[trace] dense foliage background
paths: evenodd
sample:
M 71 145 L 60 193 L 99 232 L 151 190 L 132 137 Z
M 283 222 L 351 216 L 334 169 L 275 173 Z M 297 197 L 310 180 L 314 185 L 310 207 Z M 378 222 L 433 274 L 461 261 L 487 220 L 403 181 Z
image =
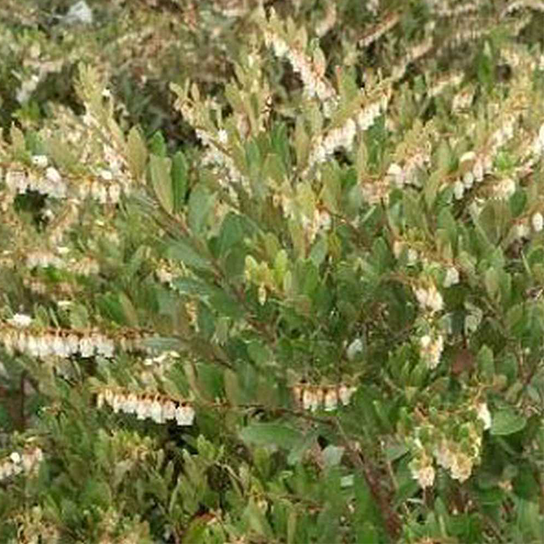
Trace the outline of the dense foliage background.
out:
M 214 0 L 63 1 L 4 0 L 0 6 L 0 169 L 0 543 L 156 543 L 536 543 L 544 540 L 544 159 L 544 4 L 538 1 Z

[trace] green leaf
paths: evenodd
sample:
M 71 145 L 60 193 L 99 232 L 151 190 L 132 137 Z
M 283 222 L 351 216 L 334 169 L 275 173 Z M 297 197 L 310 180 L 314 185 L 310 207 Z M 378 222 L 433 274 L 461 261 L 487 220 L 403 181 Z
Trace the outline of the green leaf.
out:
M 327 239 L 325 236 L 321 236 L 316 242 L 313 246 L 310 252 L 309 258 L 314 264 L 318 268 L 324 260 L 327 254 L 328 248 Z
M 302 118 L 298 115 L 295 128 L 295 150 L 297 161 L 297 165 L 299 169 L 302 169 L 306 164 L 309 155 L 310 139 L 306 132 Z
M 219 235 L 219 239 L 218 243 L 219 247 L 219 254 L 223 256 L 236 244 L 242 240 L 244 236 L 244 231 L 243 222 L 240 216 L 234 213 L 229 212 L 223 221 Z
M 26 148 L 26 143 L 24 134 L 15 124 L 11 126 L 10 132 L 10 136 L 12 144 L 11 146 L 13 154 L 19 159 L 23 158 L 27 155 Z
M 481 374 L 487 378 L 492 379 L 495 374 L 495 369 L 493 352 L 488 346 L 483 345 L 477 355 L 477 362 L 478 368 Z
M 279 155 L 274 153 L 271 153 L 267 155 L 263 169 L 265 175 L 269 177 L 273 180 L 279 185 L 281 185 L 285 179 L 286 176 L 284 164 L 282 160 Z
M 195 187 L 192 191 L 189 200 L 188 224 L 195 235 L 201 233 L 213 205 L 213 198 L 204 186 L 201 184 Z
M 345 449 L 346 448 L 329 445 L 323 450 L 323 458 L 326 468 L 332 468 L 339 465 L 344 453 Z
M 273 356 L 267 346 L 256 340 L 249 343 L 247 349 L 248 349 L 248 353 L 252 360 L 258 365 L 265 365 L 271 362 Z
M 244 309 L 237 300 L 224 291 L 218 289 L 210 298 L 210 305 L 219 313 L 231 318 L 236 319 L 241 318 L 244 314 Z
M 434 203 L 441 183 L 443 179 L 443 174 L 437 171 L 432 173 L 428 178 L 425 183 L 424 190 L 424 195 L 426 204 L 428 209 L 431 209 Z
M 208 259 L 199 254 L 188 242 L 181 238 L 174 241 L 169 245 L 167 252 L 168 258 L 176 259 L 181 261 L 187 265 L 196 269 L 211 271 L 213 269 Z
M 268 540 L 273 537 L 273 532 L 264 514 L 256 504 L 253 498 L 250 501 L 244 512 L 244 516 L 247 520 L 251 532 L 264 537 Z
M 191 278 L 179 278 L 173 281 L 174 287 L 183 294 L 197 296 L 202 299 L 206 298 L 212 307 L 221 314 L 233 318 L 240 318 L 244 313 L 243 307 L 241 307 L 238 301 L 230 295 L 221 289 L 209 285 L 202 281 Z
M 442 176 L 450 170 L 452 161 L 452 152 L 450 147 L 446 139 L 440 141 L 436 154 L 437 166 Z
M 231 404 L 235 405 L 240 403 L 240 388 L 237 375 L 236 373 L 230 370 L 226 370 L 224 374 L 224 384 L 225 394 L 227 399 Z
M 365 521 L 362 525 L 357 527 L 357 541 L 362 543 L 369 544 L 378 544 L 382 541 L 376 528 L 371 522 Z
M 298 443 L 301 437 L 301 433 L 285 424 L 275 423 L 253 423 L 246 427 L 240 432 L 240 436 L 243 441 L 262 446 L 275 446 L 281 448 L 290 449 Z
M 497 270 L 493 268 L 488 268 L 485 273 L 484 280 L 486 290 L 490 298 L 495 298 L 499 290 L 499 274 Z
M 530 463 L 524 463 L 519 466 L 519 470 L 517 475 L 512 482 L 514 492 L 523 499 L 528 500 L 534 500 L 536 501 L 539 495 L 539 486 L 532 468 Z
M 406 220 L 410 226 L 420 228 L 423 232 L 427 232 L 427 226 L 425 213 L 423 211 L 419 200 L 417 199 L 408 192 L 403 192 L 403 208 L 406 215 Z
M 166 157 L 167 153 L 166 143 L 162 134 L 159 130 L 152 137 L 149 143 L 149 146 L 152 153 L 162 158 Z
M 181 210 L 185 204 L 188 182 L 188 173 L 189 167 L 186 159 L 182 152 L 178 151 L 174 156 L 172 160 L 172 168 L 171 172 L 173 189 L 174 211 L 177 212 Z
M 142 341 L 143 345 L 149 348 L 160 352 L 167 351 L 178 350 L 182 349 L 183 345 L 177 338 L 155 337 L 151 338 L 147 338 Z
M 187 544 L 199 544 L 205 541 L 207 529 L 208 522 L 202 517 L 197 517 L 196 519 L 192 520 L 184 531 L 183 536 L 183 541 Z
M 132 176 L 137 180 L 141 179 L 144 173 L 148 157 L 148 152 L 140 131 L 137 127 L 133 127 L 130 131 L 128 137 L 128 163 Z
M 386 457 L 389 462 L 395 461 L 403 456 L 410 451 L 409 450 L 408 447 L 404 444 L 397 442 L 393 442 L 386 447 Z
M 118 296 L 119 296 L 119 301 L 122 308 L 126 323 L 134 327 L 138 326 L 138 315 L 137 311 L 129 297 L 124 292 L 120 292 Z
M 160 157 L 156 155 L 151 155 L 150 160 L 150 172 L 153 189 L 163 209 L 169 213 L 173 213 L 173 196 L 172 181 L 170 173 L 171 167 L 171 159 Z
M 317 439 L 319 435 L 319 431 L 316 428 L 300 436 L 295 444 L 290 448 L 290 452 L 287 459 L 288 464 L 292 466 L 300 463 L 304 456 L 307 451 L 315 444 Z
M 184 278 L 178 278 L 172 281 L 172 285 L 182 294 L 191 295 L 195 295 L 201 297 L 205 297 L 209 296 L 214 293 L 214 288 L 204 282 L 194 278 L 182 277 Z
M 455 246 L 457 239 L 457 226 L 454 218 L 448 208 L 444 207 L 439 213 L 437 223 L 439 228 L 444 230 L 447 234 L 448 239 L 451 245 Z
M 490 434 L 495 435 L 507 435 L 515 433 L 523 429 L 526 424 L 526 418 L 509 409 L 504 409 L 493 414 L 492 423 L 490 431 Z

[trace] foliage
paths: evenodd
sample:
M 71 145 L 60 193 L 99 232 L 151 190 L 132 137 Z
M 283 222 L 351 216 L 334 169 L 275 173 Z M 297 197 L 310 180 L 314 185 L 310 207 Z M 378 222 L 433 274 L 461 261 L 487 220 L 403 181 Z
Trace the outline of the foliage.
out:
M 329 1 L 260 2 L 194 1 L 89 2 L 93 21 L 72 21 L 69 2 L 11 2 L 0 8 L 2 142 L 0 188 L 0 426 L 0 542 L 199 543 L 422 543 L 542 542 L 544 527 L 544 301 L 544 122 L 543 6 L 539 2 Z

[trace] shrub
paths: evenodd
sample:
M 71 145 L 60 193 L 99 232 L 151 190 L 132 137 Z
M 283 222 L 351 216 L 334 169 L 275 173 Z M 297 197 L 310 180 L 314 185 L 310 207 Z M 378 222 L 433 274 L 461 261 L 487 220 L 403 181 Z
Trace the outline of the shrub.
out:
M 19 3 L 15 15 L 2 14 L 2 49 L 11 57 L 4 72 L 1 210 L 0 416 L 4 429 L 0 459 L 0 536 L 1 542 L 238 542 L 412 542 L 541 542 L 543 527 L 543 252 L 544 63 L 536 31 L 542 23 L 541 3 L 366 2 L 301 0 L 292 4 L 148 2 L 91 6 L 94 20 L 68 25 L 60 3 L 50 3 L 48 14 Z M 149 30 L 163 32 L 148 48 L 143 40 Z M 180 20 L 182 40 L 176 40 L 175 26 Z

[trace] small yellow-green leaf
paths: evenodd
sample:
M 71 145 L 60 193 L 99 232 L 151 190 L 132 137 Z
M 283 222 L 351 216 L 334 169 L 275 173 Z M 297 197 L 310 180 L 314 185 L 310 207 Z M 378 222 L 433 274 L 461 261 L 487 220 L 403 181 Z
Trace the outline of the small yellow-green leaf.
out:
M 170 173 L 171 167 L 171 160 L 167 158 L 159 157 L 155 155 L 151 155 L 150 160 L 150 172 L 153 189 L 162 207 L 169 213 L 173 213 L 173 197 L 172 182 Z
M 485 286 L 488 294 L 491 298 L 495 298 L 498 292 L 499 288 L 499 278 L 498 271 L 493 268 L 489 268 L 485 273 L 484 280 Z
M 138 127 L 133 127 L 130 131 L 128 137 L 128 163 L 132 175 L 136 180 L 140 180 L 145 171 L 148 155 L 146 147 Z
M 13 152 L 16 157 L 21 157 L 26 155 L 26 145 L 24 133 L 17 127 L 13 125 L 10 130 L 10 136 L 12 143 L 12 148 Z

